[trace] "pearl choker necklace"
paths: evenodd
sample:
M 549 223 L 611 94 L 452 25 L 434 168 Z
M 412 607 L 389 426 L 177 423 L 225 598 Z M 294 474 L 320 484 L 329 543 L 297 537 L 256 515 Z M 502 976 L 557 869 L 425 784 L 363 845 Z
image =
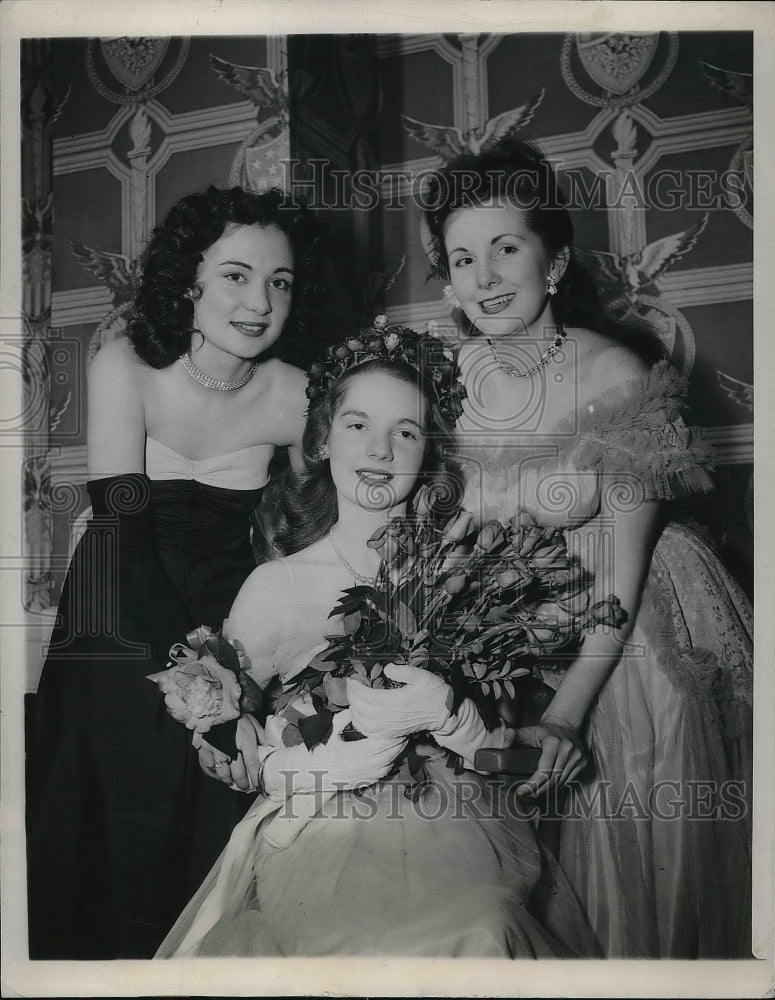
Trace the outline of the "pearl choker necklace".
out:
M 367 577 L 357 572 L 347 560 L 335 542 L 333 535 L 333 527 L 329 530 L 328 537 L 334 551 L 340 561 L 356 581 L 366 585 L 374 585 L 376 577 Z
M 497 364 L 500 371 L 512 378 L 524 378 L 531 377 L 540 371 L 558 352 L 562 346 L 567 336 L 566 331 L 561 327 L 553 342 L 542 355 L 538 362 L 529 369 L 521 370 L 503 361 L 497 351 L 491 338 L 486 336 L 486 341 L 493 357 Z
M 254 361 L 244 376 L 236 380 L 218 380 L 202 371 L 194 364 L 189 351 L 183 355 L 179 359 L 188 374 L 196 381 L 207 388 L 222 391 L 231 391 L 241 388 L 251 380 L 259 364 L 258 360 Z

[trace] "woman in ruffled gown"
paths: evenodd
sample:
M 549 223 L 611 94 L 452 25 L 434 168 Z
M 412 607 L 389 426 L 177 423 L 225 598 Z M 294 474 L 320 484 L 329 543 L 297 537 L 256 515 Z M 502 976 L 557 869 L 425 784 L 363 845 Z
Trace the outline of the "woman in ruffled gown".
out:
M 104 345 L 89 370 L 88 489 L 94 514 L 75 552 L 59 604 L 59 615 L 37 693 L 31 767 L 28 846 L 31 956 L 35 958 L 148 958 L 221 850 L 246 800 L 204 777 L 182 731 L 165 713 L 146 675 L 164 665 L 171 644 L 202 623 L 220 624 L 254 565 L 250 520 L 267 482 L 269 462 L 278 447 L 287 446 L 297 462 L 306 406 L 304 373 L 279 357 L 304 363 L 325 337 L 323 239 L 309 210 L 283 207 L 283 193 L 212 189 L 177 202 L 148 244 L 129 337 Z
M 464 155 L 445 166 L 431 183 L 426 220 L 435 252 L 435 272 L 452 283 L 448 291 L 471 338 L 463 342 L 459 359 L 468 396 L 459 426 L 467 488 L 465 504 L 482 518 L 508 518 L 522 507 L 546 524 L 566 527 L 569 547 L 595 575 L 597 594 L 616 593 L 630 617 L 621 631 L 587 637 L 577 657 L 543 670 L 543 680 L 556 690 L 538 725 L 519 730 L 519 741 L 543 748 L 538 770 L 521 791 L 552 794 L 567 785 L 558 857 L 585 908 L 603 951 L 607 956 L 746 957 L 750 955 L 750 834 L 752 753 L 752 623 L 749 602 L 709 545 L 694 529 L 671 521 L 667 501 L 712 489 L 709 448 L 684 421 L 687 383 L 639 333 L 605 321 L 573 249 L 573 227 L 551 166 L 531 143 L 505 138 L 478 156 Z
M 359 685 L 346 681 L 350 707 L 336 714 L 332 736 L 311 750 L 268 738 L 282 720 L 272 715 L 263 730 L 245 717 L 240 720 L 239 755 L 234 763 L 199 739 L 203 763 L 215 777 L 260 791 L 253 808 L 235 829 L 226 850 L 161 947 L 157 957 L 258 955 L 297 956 L 357 955 L 519 957 L 590 955 L 596 948 L 579 906 L 553 859 L 537 843 L 531 823 L 515 801 L 498 806 L 491 784 L 470 768 L 477 748 L 502 747 L 512 734 L 504 724 L 488 732 L 470 699 L 451 715 L 448 685 L 424 669 L 388 667 L 403 684 L 393 690 L 383 719 L 391 733 L 347 742 L 341 735 L 347 722 L 360 725 Z M 365 542 L 390 515 L 400 514 L 423 481 L 452 501 L 459 488 L 450 429 L 435 402 L 444 390 L 413 363 L 383 353 L 334 376 L 313 398 L 304 441 L 308 472 L 287 499 L 291 555 L 259 567 L 243 585 L 223 632 L 243 645 L 254 679 L 265 688 L 274 677 L 290 678 L 326 645 L 322 637 L 342 629 L 341 619 L 328 616 L 345 588 L 372 580 L 380 563 L 378 553 Z M 388 774 L 414 732 L 433 736 L 418 745 L 429 779 L 418 801 L 404 794 L 409 773 Z M 422 340 L 410 331 L 388 327 L 383 340 L 411 345 Z M 533 912 L 536 899 L 553 895 L 558 904 L 544 923 Z M 467 769 L 456 775 L 446 764 L 447 749 L 461 756 Z

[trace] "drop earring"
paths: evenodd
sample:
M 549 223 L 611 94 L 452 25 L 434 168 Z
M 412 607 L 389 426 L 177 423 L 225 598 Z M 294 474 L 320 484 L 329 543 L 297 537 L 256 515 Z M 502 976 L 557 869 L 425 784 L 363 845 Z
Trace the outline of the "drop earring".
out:
M 553 275 L 549 274 L 547 281 L 547 293 L 551 296 L 555 295 L 558 289 L 556 281 Z

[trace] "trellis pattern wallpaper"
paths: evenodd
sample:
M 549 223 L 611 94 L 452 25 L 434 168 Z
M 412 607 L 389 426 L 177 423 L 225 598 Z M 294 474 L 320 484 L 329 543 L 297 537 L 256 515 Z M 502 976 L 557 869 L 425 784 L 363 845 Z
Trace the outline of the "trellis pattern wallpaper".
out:
M 751 33 L 656 33 L 646 34 L 375 35 L 28 40 L 22 45 L 23 234 L 26 391 L 39 401 L 25 459 L 25 606 L 33 624 L 51 618 L 68 559 L 74 523 L 86 507 L 85 374 L 89 360 L 104 342 L 122 334 L 133 293 L 137 259 L 153 225 L 180 196 L 209 184 L 290 185 L 311 199 L 330 223 L 350 279 L 355 309 L 366 317 L 380 311 L 420 330 L 428 321 L 450 324 L 450 309 L 439 282 L 428 282 L 418 203 L 423 174 L 462 147 L 476 148 L 503 127 L 516 124 L 555 161 L 571 200 L 577 240 L 587 251 L 611 310 L 645 315 L 691 380 L 694 417 L 719 449 L 718 493 L 690 512 L 709 525 L 733 571 L 749 589 L 752 554 L 753 365 L 752 308 L 753 145 Z

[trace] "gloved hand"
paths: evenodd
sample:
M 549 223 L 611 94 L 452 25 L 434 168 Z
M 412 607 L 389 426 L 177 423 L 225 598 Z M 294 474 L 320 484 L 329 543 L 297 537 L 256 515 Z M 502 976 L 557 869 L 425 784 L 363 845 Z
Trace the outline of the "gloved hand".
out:
M 403 687 L 392 689 L 373 689 L 348 677 L 346 688 L 354 728 L 368 737 L 393 737 L 404 736 L 423 731 L 433 731 L 442 728 L 449 718 L 453 701 L 452 688 L 438 676 L 426 670 L 405 664 L 388 664 L 384 669 L 385 676 L 395 681 L 402 683 Z
M 462 701 L 455 715 L 450 715 L 444 726 L 431 733 L 436 742 L 441 746 L 461 756 L 466 767 L 473 770 L 476 751 L 480 749 L 501 749 L 510 745 L 516 733 L 501 722 L 495 730 L 488 731 L 473 701 L 467 698 Z
M 293 793 L 307 793 L 357 788 L 372 785 L 385 776 L 406 745 L 406 739 L 398 737 L 375 738 L 347 741 L 341 740 L 341 732 L 351 721 L 351 713 L 346 710 L 335 713 L 332 733 L 326 742 L 309 751 L 304 745 L 273 749 L 264 759 L 259 778 L 259 784 L 267 794 L 273 797 Z

